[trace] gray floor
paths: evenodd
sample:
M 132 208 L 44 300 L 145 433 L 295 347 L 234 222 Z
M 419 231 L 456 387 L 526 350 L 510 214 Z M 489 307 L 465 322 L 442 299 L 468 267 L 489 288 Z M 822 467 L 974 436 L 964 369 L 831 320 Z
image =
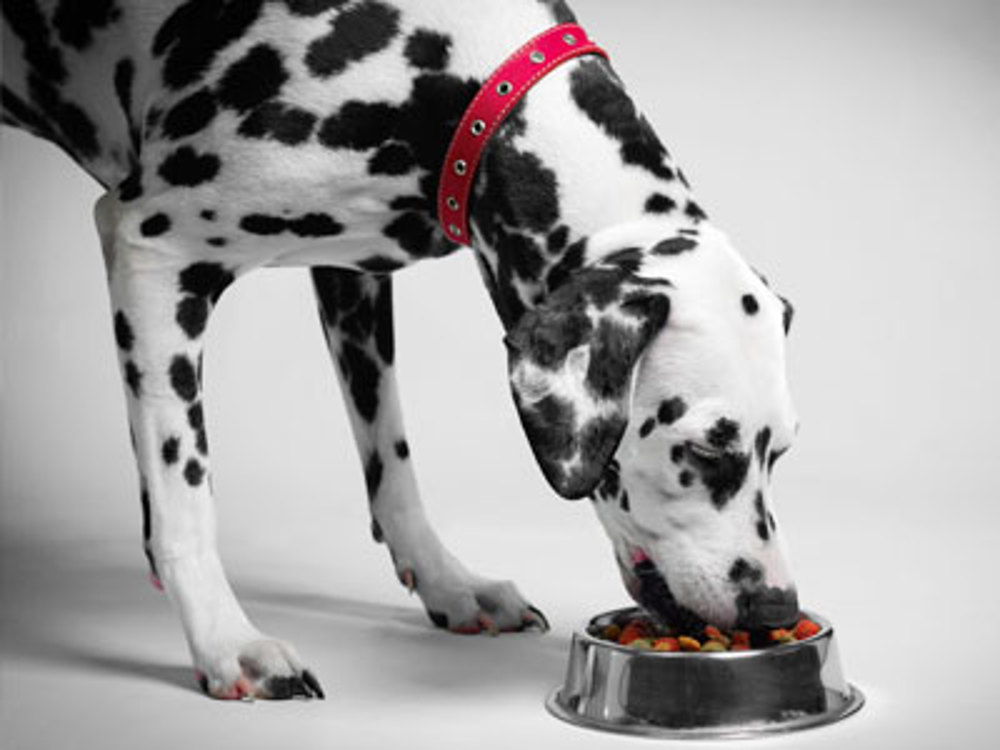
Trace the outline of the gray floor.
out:
M 431 630 L 420 607 L 395 582 L 384 550 L 368 539 L 363 484 L 303 273 L 292 270 L 255 273 L 226 294 L 209 334 L 206 402 L 224 558 L 247 609 L 265 630 L 292 640 L 321 677 L 330 697 L 323 703 L 225 705 L 197 693 L 181 633 L 166 603 L 146 582 L 138 541 L 139 513 L 100 256 L 89 215 L 96 188 L 52 148 L 5 129 L 2 135 L 0 239 L 0 748 L 7 749 L 234 747 L 605 747 L 638 741 L 594 735 L 553 721 L 541 708 L 545 695 L 562 677 L 570 631 L 585 618 L 625 600 L 606 545 L 588 507 L 552 498 L 532 461 L 508 397 L 500 330 L 468 255 L 406 271 L 397 281 L 399 358 L 407 421 L 424 495 L 445 541 L 475 570 L 514 580 L 553 620 L 554 632 L 488 639 L 454 637 Z M 847 675 L 869 695 L 864 712 L 840 725 L 769 741 L 767 746 L 879 748 L 990 747 L 998 683 L 1000 505 L 997 471 L 1000 364 L 995 327 L 1000 318 L 997 206 L 1000 201 L 1000 48 L 997 4 L 972 0 L 826 3 L 784 0 L 663 2 L 574 2 L 691 179 L 712 216 L 799 310 L 790 342 L 791 379 L 804 429 L 777 473 L 778 517 L 786 532 L 804 604 L 830 616 L 838 630 Z

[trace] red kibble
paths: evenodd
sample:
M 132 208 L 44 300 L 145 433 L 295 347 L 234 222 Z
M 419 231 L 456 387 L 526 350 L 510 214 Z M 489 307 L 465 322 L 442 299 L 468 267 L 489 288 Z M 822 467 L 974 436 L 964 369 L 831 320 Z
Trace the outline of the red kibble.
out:
M 622 630 L 618 638 L 618 643 L 622 645 L 628 645 L 638 639 L 648 637 L 647 628 L 641 623 L 633 621 L 627 624 Z
M 821 628 L 818 624 L 810 620 L 803 618 L 798 622 L 793 631 L 794 637 L 798 640 L 804 640 L 812 637 L 819 633 Z
M 680 650 L 680 646 L 677 638 L 671 637 L 663 637 L 655 640 L 653 644 L 653 650 L 658 651 L 663 651 L 672 652 Z
M 744 646 L 749 647 L 750 643 L 750 635 L 749 631 L 741 630 L 735 630 L 732 634 L 732 646 Z

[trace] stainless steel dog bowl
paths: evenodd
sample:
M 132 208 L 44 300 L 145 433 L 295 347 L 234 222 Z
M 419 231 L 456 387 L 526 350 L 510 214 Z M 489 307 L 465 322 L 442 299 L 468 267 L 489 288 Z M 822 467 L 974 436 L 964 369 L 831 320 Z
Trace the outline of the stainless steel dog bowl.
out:
M 592 619 L 586 628 L 573 634 L 569 664 L 564 684 L 551 693 L 545 705 L 554 716 L 573 724 L 606 731 L 673 738 L 747 737 L 807 728 L 835 722 L 857 712 L 865 702 L 863 694 L 844 680 L 833 629 L 827 620 L 811 612 L 804 615 L 821 626 L 821 632 L 808 640 L 741 652 L 660 652 L 635 649 L 600 639 L 590 634 L 609 624 L 640 614 L 636 607 L 607 612 Z

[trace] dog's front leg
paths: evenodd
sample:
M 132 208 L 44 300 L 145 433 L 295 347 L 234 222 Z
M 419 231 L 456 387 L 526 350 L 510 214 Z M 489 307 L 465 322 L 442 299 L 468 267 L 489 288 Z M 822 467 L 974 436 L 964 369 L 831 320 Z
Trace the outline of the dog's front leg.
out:
M 202 688 L 216 698 L 283 698 L 323 694 L 314 677 L 304 669 L 290 644 L 263 636 L 250 622 L 229 586 L 216 546 L 216 524 L 202 401 L 201 374 L 203 335 L 213 305 L 234 276 L 234 270 L 216 261 L 190 260 L 190 255 L 164 231 L 163 215 L 137 216 L 134 210 L 122 217 L 120 206 L 110 194 L 99 201 L 95 213 L 107 263 L 116 341 L 125 382 L 131 433 L 139 471 L 144 521 L 144 544 L 155 584 L 165 590 L 178 610 Z
M 312 272 L 326 338 L 340 381 L 363 465 L 372 518 L 372 532 L 376 541 L 387 543 L 399 581 L 420 596 L 434 625 L 460 633 L 523 629 L 528 626 L 548 627 L 543 615 L 523 597 L 512 582 L 488 580 L 472 573 L 446 549 L 427 520 L 419 495 L 408 444 L 405 437 L 395 376 L 391 277 L 339 269 L 317 268 Z

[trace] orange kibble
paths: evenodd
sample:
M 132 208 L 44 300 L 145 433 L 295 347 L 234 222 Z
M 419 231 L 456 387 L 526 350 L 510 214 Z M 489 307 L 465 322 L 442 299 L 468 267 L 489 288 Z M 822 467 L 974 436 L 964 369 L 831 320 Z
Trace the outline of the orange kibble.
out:
M 680 646 L 677 638 L 671 637 L 663 637 L 655 640 L 653 644 L 653 650 L 658 651 L 674 652 L 680 650 Z
M 701 650 L 701 644 L 697 639 L 686 636 L 679 636 L 677 639 L 680 649 L 684 651 L 688 651 L 692 652 Z
M 732 634 L 732 643 L 734 647 L 738 645 L 749 647 L 750 643 L 750 632 L 743 630 L 735 630 Z
M 798 640 L 804 640 L 813 636 L 820 632 L 821 628 L 818 624 L 810 620 L 803 618 L 798 622 L 793 631 L 794 637 Z

